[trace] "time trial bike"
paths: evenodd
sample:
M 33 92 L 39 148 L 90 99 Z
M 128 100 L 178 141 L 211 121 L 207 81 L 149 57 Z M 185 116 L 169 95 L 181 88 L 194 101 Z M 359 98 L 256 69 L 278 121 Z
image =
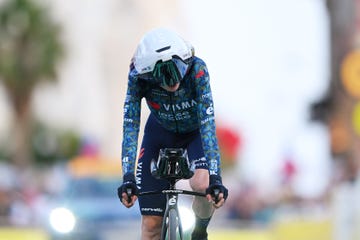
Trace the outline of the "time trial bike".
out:
M 177 181 L 184 179 L 189 179 L 194 175 L 195 169 L 195 163 L 190 164 L 188 158 L 186 149 L 178 148 L 165 148 L 160 150 L 158 160 L 152 160 L 150 167 L 151 174 L 156 178 L 161 179 L 166 179 L 169 183 L 169 188 L 158 191 L 141 192 L 139 195 L 143 195 L 166 194 L 166 206 L 162 224 L 161 235 L 161 240 L 176 240 L 178 239 L 183 240 L 183 230 L 180 217 L 178 206 L 179 195 L 181 194 L 206 197 L 205 193 L 190 191 L 176 188 Z M 219 192 L 214 192 L 215 200 L 218 196 Z

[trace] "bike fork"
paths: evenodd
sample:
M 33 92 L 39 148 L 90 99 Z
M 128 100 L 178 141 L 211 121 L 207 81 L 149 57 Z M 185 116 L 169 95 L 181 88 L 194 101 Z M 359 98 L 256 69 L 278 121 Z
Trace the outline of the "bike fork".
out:
M 167 203 L 163 221 L 162 226 L 162 239 L 165 239 L 167 231 L 170 231 L 170 229 L 168 229 L 169 224 L 168 221 L 170 221 L 169 216 L 170 209 L 171 210 L 175 210 L 177 217 L 178 233 L 179 231 L 180 240 L 184 239 L 183 238 L 183 235 L 182 226 L 178 209 L 178 194 L 168 194 L 167 197 Z

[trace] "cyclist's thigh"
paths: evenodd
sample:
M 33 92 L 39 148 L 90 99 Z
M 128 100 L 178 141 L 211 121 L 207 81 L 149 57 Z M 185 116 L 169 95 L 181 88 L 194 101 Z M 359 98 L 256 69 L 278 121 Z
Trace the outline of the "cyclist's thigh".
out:
M 189 159 L 192 163 L 193 160 L 195 163 L 195 168 L 196 170 L 194 175 L 190 180 L 190 185 L 193 190 L 201 192 L 205 190 L 208 186 L 209 178 L 208 170 L 208 166 L 203 149 L 202 144 L 200 133 L 199 130 L 192 138 L 190 142 L 188 144 L 187 148 Z
M 194 176 L 191 178 L 189 182 L 191 187 L 194 191 L 200 192 L 204 192 L 209 185 L 209 173 L 207 169 L 196 169 Z
M 150 116 L 145 127 L 144 135 L 139 155 L 136 174 L 136 178 L 138 187 L 141 193 L 142 192 L 166 189 L 169 185 L 167 181 L 163 180 L 156 179 L 151 175 L 150 168 L 150 163 L 152 159 L 158 159 L 159 149 L 163 146 L 163 142 L 167 140 L 170 137 L 168 133 Z M 145 196 L 139 196 L 139 204 L 142 215 L 153 215 L 162 216 L 164 212 L 166 201 L 165 196 L 161 194 Z
M 148 216 L 144 215 L 143 217 L 142 215 L 142 223 L 143 235 L 145 235 L 147 234 L 143 231 L 150 232 L 150 235 L 155 233 L 160 234 L 162 224 L 162 220 L 163 218 L 159 216 Z M 147 237 L 144 238 L 148 239 Z
M 195 168 L 198 169 L 208 169 L 208 165 L 206 160 L 202 145 L 201 134 L 200 136 L 200 131 L 196 131 L 194 135 L 190 138 L 188 143 L 187 144 L 187 149 L 188 155 L 190 162 L 196 161 L 195 162 Z

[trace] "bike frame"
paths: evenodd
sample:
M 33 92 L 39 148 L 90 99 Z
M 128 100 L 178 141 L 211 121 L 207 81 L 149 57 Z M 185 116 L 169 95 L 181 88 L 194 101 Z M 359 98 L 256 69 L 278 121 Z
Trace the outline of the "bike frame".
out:
M 184 239 L 183 238 L 183 233 L 182 226 L 178 209 L 178 197 L 179 191 L 175 189 L 175 183 L 170 183 L 170 187 L 169 190 L 165 190 L 162 192 L 166 194 L 167 202 L 163 220 L 162 225 L 161 237 L 164 239 L 166 238 L 167 231 L 170 231 L 169 227 L 170 217 L 170 211 L 175 210 L 175 216 L 177 217 L 176 222 L 177 223 L 171 223 L 178 227 L 178 231 L 180 236 L 180 240 Z
M 167 189 L 159 191 L 153 191 L 143 192 L 138 195 L 144 195 L 165 194 L 166 196 L 166 207 L 162 223 L 161 238 L 161 240 L 165 240 L 166 238 L 167 231 L 169 231 L 168 227 L 169 221 L 169 215 L 171 210 L 175 210 L 177 218 L 177 223 L 180 240 L 184 239 L 183 238 L 183 232 L 179 213 L 178 208 L 178 200 L 179 194 L 191 195 L 196 196 L 200 196 L 204 197 L 207 195 L 204 193 L 202 193 L 191 191 L 179 189 L 176 189 L 176 180 L 174 179 L 168 179 L 169 183 L 170 183 L 170 187 Z
M 162 223 L 161 240 L 165 240 L 167 235 L 169 236 L 168 240 L 177 240 L 177 232 L 179 235 L 181 240 L 183 239 L 183 231 L 180 217 L 178 207 L 178 200 L 179 194 L 181 194 L 206 197 L 206 194 L 197 192 L 179 189 L 176 189 L 176 181 L 183 179 L 188 179 L 192 176 L 179 174 L 177 171 L 179 162 L 183 159 L 184 152 L 179 149 L 170 149 L 161 149 L 159 154 L 164 154 L 169 164 L 165 174 L 161 175 L 157 175 L 158 173 L 157 168 L 155 164 L 152 166 L 156 169 L 152 169 L 151 170 L 152 175 L 154 170 L 155 177 L 167 180 L 169 183 L 169 188 L 163 190 L 157 191 L 140 192 L 139 195 L 143 195 L 166 194 L 166 206 Z

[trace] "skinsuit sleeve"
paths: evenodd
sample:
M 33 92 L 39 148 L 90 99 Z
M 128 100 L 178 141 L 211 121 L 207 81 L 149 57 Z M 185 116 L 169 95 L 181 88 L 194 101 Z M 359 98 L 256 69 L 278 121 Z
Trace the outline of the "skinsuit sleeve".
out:
M 136 157 L 137 152 L 138 138 L 140 125 L 141 105 L 141 101 L 142 97 L 140 92 L 140 88 L 138 79 L 136 75 L 135 69 L 131 66 L 130 71 L 128 78 L 128 83 L 126 96 L 124 106 L 123 130 L 122 151 L 122 169 L 123 175 L 126 173 L 134 173 L 135 169 Z
M 198 115 L 200 127 L 200 132 L 204 151 L 209 167 L 209 171 L 210 175 L 221 175 L 220 166 L 220 156 L 216 132 L 214 109 L 212 95 L 210 86 L 208 70 L 204 62 L 198 59 L 194 64 L 193 72 L 195 81 L 196 97 L 197 104 L 198 108 Z

